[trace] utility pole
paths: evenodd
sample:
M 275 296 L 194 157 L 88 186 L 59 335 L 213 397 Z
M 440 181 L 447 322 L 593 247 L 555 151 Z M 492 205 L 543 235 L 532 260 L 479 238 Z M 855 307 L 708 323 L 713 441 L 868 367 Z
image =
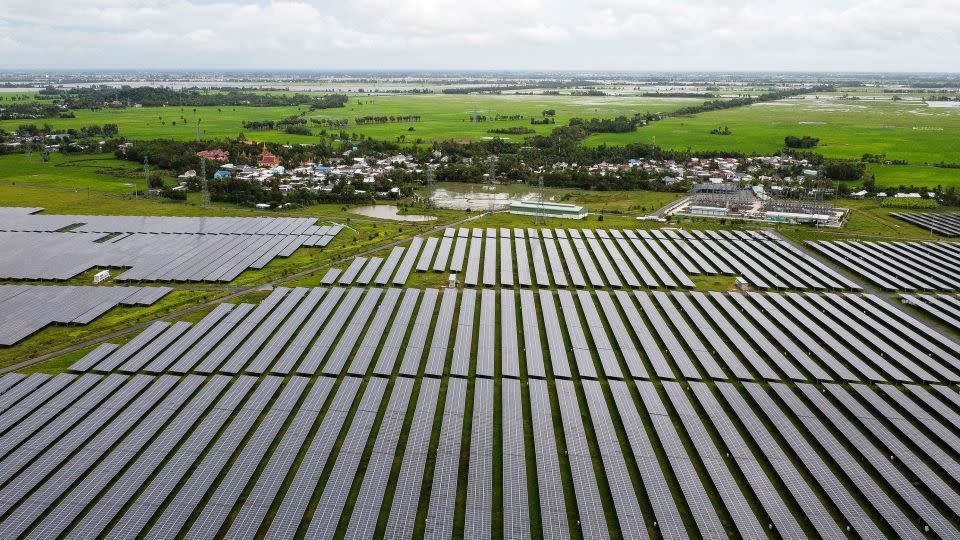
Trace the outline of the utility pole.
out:
M 149 189 L 149 163 L 148 156 L 144 156 L 144 169 L 145 187 Z M 134 195 L 136 200 L 138 196 L 136 186 L 135 188 Z

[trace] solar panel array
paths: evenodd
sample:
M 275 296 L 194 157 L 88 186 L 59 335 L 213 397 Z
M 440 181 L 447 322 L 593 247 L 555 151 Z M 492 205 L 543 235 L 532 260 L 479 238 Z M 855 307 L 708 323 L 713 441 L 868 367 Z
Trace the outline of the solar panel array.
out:
M 924 212 L 916 213 L 890 212 L 889 215 L 911 223 L 917 226 L 931 231 L 943 236 L 954 237 L 960 236 L 960 213 L 940 213 Z
M 9 347 L 52 323 L 86 325 L 116 306 L 151 305 L 167 294 L 171 289 L 166 287 L 98 286 L 70 286 L 0 285 L 0 344 Z
M 948 242 L 903 242 L 845 241 L 808 241 L 807 245 L 845 269 L 864 278 L 882 289 L 890 291 L 960 291 L 960 244 Z
M 948 294 L 928 295 L 923 294 L 915 295 L 904 294 L 900 296 L 904 303 L 915 307 L 936 319 L 946 325 L 955 329 L 960 330 L 960 297 Z
M 312 218 L 241 218 L 57 215 L 31 214 L 8 208 L 0 212 L 0 249 L 7 255 L 0 260 L 0 279 L 67 280 L 92 268 L 103 267 L 129 268 L 115 277 L 116 281 L 194 281 L 229 282 L 245 270 L 262 268 L 276 257 L 286 257 L 302 246 L 326 246 L 342 229 L 341 225 L 320 226 Z
M 392 266 L 385 270 L 378 284 L 402 285 L 408 282 L 411 271 L 463 274 L 457 278 L 469 287 L 500 287 L 653 288 L 683 289 L 696 287 L 690 276 L 739 275 L 756 289 L 837 290 L 862 290 L 860 286 L 798 248 L 790 242 L 771 234 L 721 231 L 680 231 L 599 229 L 595 230 L 557 229 L 449 228 L 440 237 L 414 238 L 402 265 L 394 271 Z M 370 279 L 361 279 L 355 274 L 360 264 L 355 259 L 341 277 L 340 284 L 367 284 Z
M 250 376 L 121 374 L 0 376 L 0 535 L 6 538 L 109 537 L 244 538 L 258 531 L 268 537 L 408 537 L 419 527 L 427 537 L 448 537 L 460 526 L 465 537 L 531 538 L 534 528 L 548 538 L 650 537 L 845 538 L 847 527 L 860 537 L 877 538 L 889 533 L 905 538 L 958 537 L 960 420 L 960 393 L 947 384 L 880 384 L 815 381 L 757 383 L 604 377 L 601 358 L 595 355 L 598 379 L 513 377 L 405 376 L 396 364 L 384 375 Z M 289 290 L 270 301 L 276 307 L 292 296 Z M 399 299 L 410 319 L 416 302 Z M 493 491 L 498 482 L 503 490 L 495 509 Z M 896 306 L 876 307 L 889 318 Z M 863 307 L 886 301 L 866 298 Z M 225 308 L 217 321 L 231 316 Z
M 196 324 L 158 322 L 122 346 L 102 344 L 70 367 L 76 372 L 275 374 L 391 374 L 398 363 L 401 375 L 441 375 L 521 378 L 521 357 L 528 377 L 546 377 L 548 367 L 554 377 L 596 379 L 648 378 L 652 374 L 663 379 L 960 383 L 960 345 L 878 296 L 836 293 L 729 293 L 617 291 L 519 291 L 519 303 L 514 290 L 418 290 L 336 288 L 277 288 L 259 306 L 222 304 Z M 960 306 L 952 297 L 937 304 L 915 298 L 914 302 L 959 316 Z

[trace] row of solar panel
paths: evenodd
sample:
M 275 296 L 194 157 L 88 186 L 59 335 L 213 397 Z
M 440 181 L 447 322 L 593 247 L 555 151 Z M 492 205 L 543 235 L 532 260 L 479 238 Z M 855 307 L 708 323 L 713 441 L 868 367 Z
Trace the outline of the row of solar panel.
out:
M 947 325 L 957 330 L 960 330 L 960 297 L 953 295 L 944 294 L 934 295 L 907 295 L 905 294 L 900 296 L 904 303 L 916 307 Z
M 960 382 L 956 361 L 960 345 L 877 296 L 852 294 L 647 292 L 491 290 L 337 288 L 277 288 L 258 306 L 221 304 L 197 324 L 157 322 L 121 347 L 106 342 L 72 365 L 74 371 L 171 373 L 340 374 L 390 374 L 399 359 L 401 374 L 442 376 L 447 368 L 452 375 L 493 377 L 498 367 L 505 377 L 519 377 L 521 352 L 530 376 L 545 377 L 547 362 L 557 377 L 571 378 L 571 357 L 579 377 L 598 378 L 597 364 L 607 378 L 623 379 L 620 359 L 632 378 L 727 379 Z
M 902 290 L 906 291 L 923 290 L 949 291 L 960 290 L 960 245 L 948 242 L 887 242 L 843 241 L 807 241 L 808 245 L 854 274 L 859 275 L 882 288 L 891 291 Z
M 356 257 L 346 270 L 332 269 L 323 279 L 324 284 L 406 284 L 411 270 L 462 273 L 461 281 L 467 286 L 542 287 L 561 287 L 694 288 L 690 275 L 740 274 L 756 288 L 860 290 L 859 286 L 788 243 L 769 236 L 739 231 L 629 230 L 462 228 L 447 229 L 442 237 L 414 238 L 408 247 L 395 247 L 381 268 L 382 258 Z
M 70 286 L 0 285 L 0 345 L 12 345 L 53 323 L 70 324 L 86 324 L 118 305 L 151 305 L 172 290 L 167 287 L 112 287 Z
M 0 378 L 0 534 L 5 538 L 129 538 L 247 538 L 259 533 L 269 538 L 333 538 L 338 532 L 349 538 L 410 538 L 420 522 L 428 538 L 450 538 L 459 514 L 465 538 L 490 538 L 495 527 L 507 538 L 530 538 L 535 508 L 544 538 L 570 538 L 575 530 L 585 538 L 781 537 L 878 538 L 957 537 L 960 500 L 956 483 L 960 467 L 954 451 L 960 444 L 960 394 L 945 386 L 770 384 L 692 383 L 530 379 L 526 386 L 515 379 L 503 379 L 498 390 L 491 379 L 349 377 L 241 377 L 56 375 L 10 375 Z M 500 512 L 494 510 L 495 478 L 500 478 Z
M 888 215 L 901 219 L 917 226 L 934 232 L 940 235 L 952 237 L 960 236 L 960 213 L 905 213 L 891 212 Z
M 116 277 L 116 281 L 198 281 L 229 282 L 245 270 L 262 268 L 277 257 L 286 257 L 302 246 L 324 247 L 335 237 L 335 232 L 318 236 L 269 234 L 250 235 L 194 234 L 127 234 L 104 241 L 102 235 L 89 233 L 35 232 L 0 232 L 0 249 L 5 255 L 0 261 L 0 279 L 27 279 L 68 280 L 90 269 L 100 267 L 131 267 Z
M 0 207 L 0 231 L 55 232 L 68 228 L 72 232 L 108 233 L 181 234 L 288 235 L 322 236 L 328 234 L 335 236 L 342 226 L 338 225 L 325 226 L 317 225 L 316 218 L 257 217 L 180 217 L 158 216 L 123 216 L 38 214 L 43 208 Z

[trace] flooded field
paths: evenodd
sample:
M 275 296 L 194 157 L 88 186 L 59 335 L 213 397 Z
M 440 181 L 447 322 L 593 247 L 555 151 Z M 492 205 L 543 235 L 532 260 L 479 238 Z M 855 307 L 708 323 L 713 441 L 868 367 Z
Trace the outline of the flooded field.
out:
M 370 217 L 400 221 L 415 222 L 423 222 L 435 220 L 436 216 L 432 216 L 409 214 L 401 214 L 399 207 L 392 205 L 369 205 L 349 209 L 350 212 L 365 216 Z
M 499 186 L 494 189 L 488 189 L 479 185 L 476 189 L 470 188 L 462 190 L 439 188 L 435 190 L 432 199 L 433 203 L 440 208 L 459 210 L 480 211 L 504 210 L 514 201 L 523 201 L 538 200 L 539 195 L 535 192 L 517 193 L 510 193 L 504 188 Z

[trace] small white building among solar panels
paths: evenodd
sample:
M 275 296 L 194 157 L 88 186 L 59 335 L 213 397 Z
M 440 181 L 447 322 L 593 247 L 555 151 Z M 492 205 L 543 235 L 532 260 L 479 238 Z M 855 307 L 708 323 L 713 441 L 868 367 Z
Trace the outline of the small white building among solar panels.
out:
M 512 201 L 509 207 L 510 214 L 537 216 L 542 215 L 546 217 L 573 219 L 584 219 L 588 214 L 585 208 L 577 205 L 561 203 L 532 201 Z

